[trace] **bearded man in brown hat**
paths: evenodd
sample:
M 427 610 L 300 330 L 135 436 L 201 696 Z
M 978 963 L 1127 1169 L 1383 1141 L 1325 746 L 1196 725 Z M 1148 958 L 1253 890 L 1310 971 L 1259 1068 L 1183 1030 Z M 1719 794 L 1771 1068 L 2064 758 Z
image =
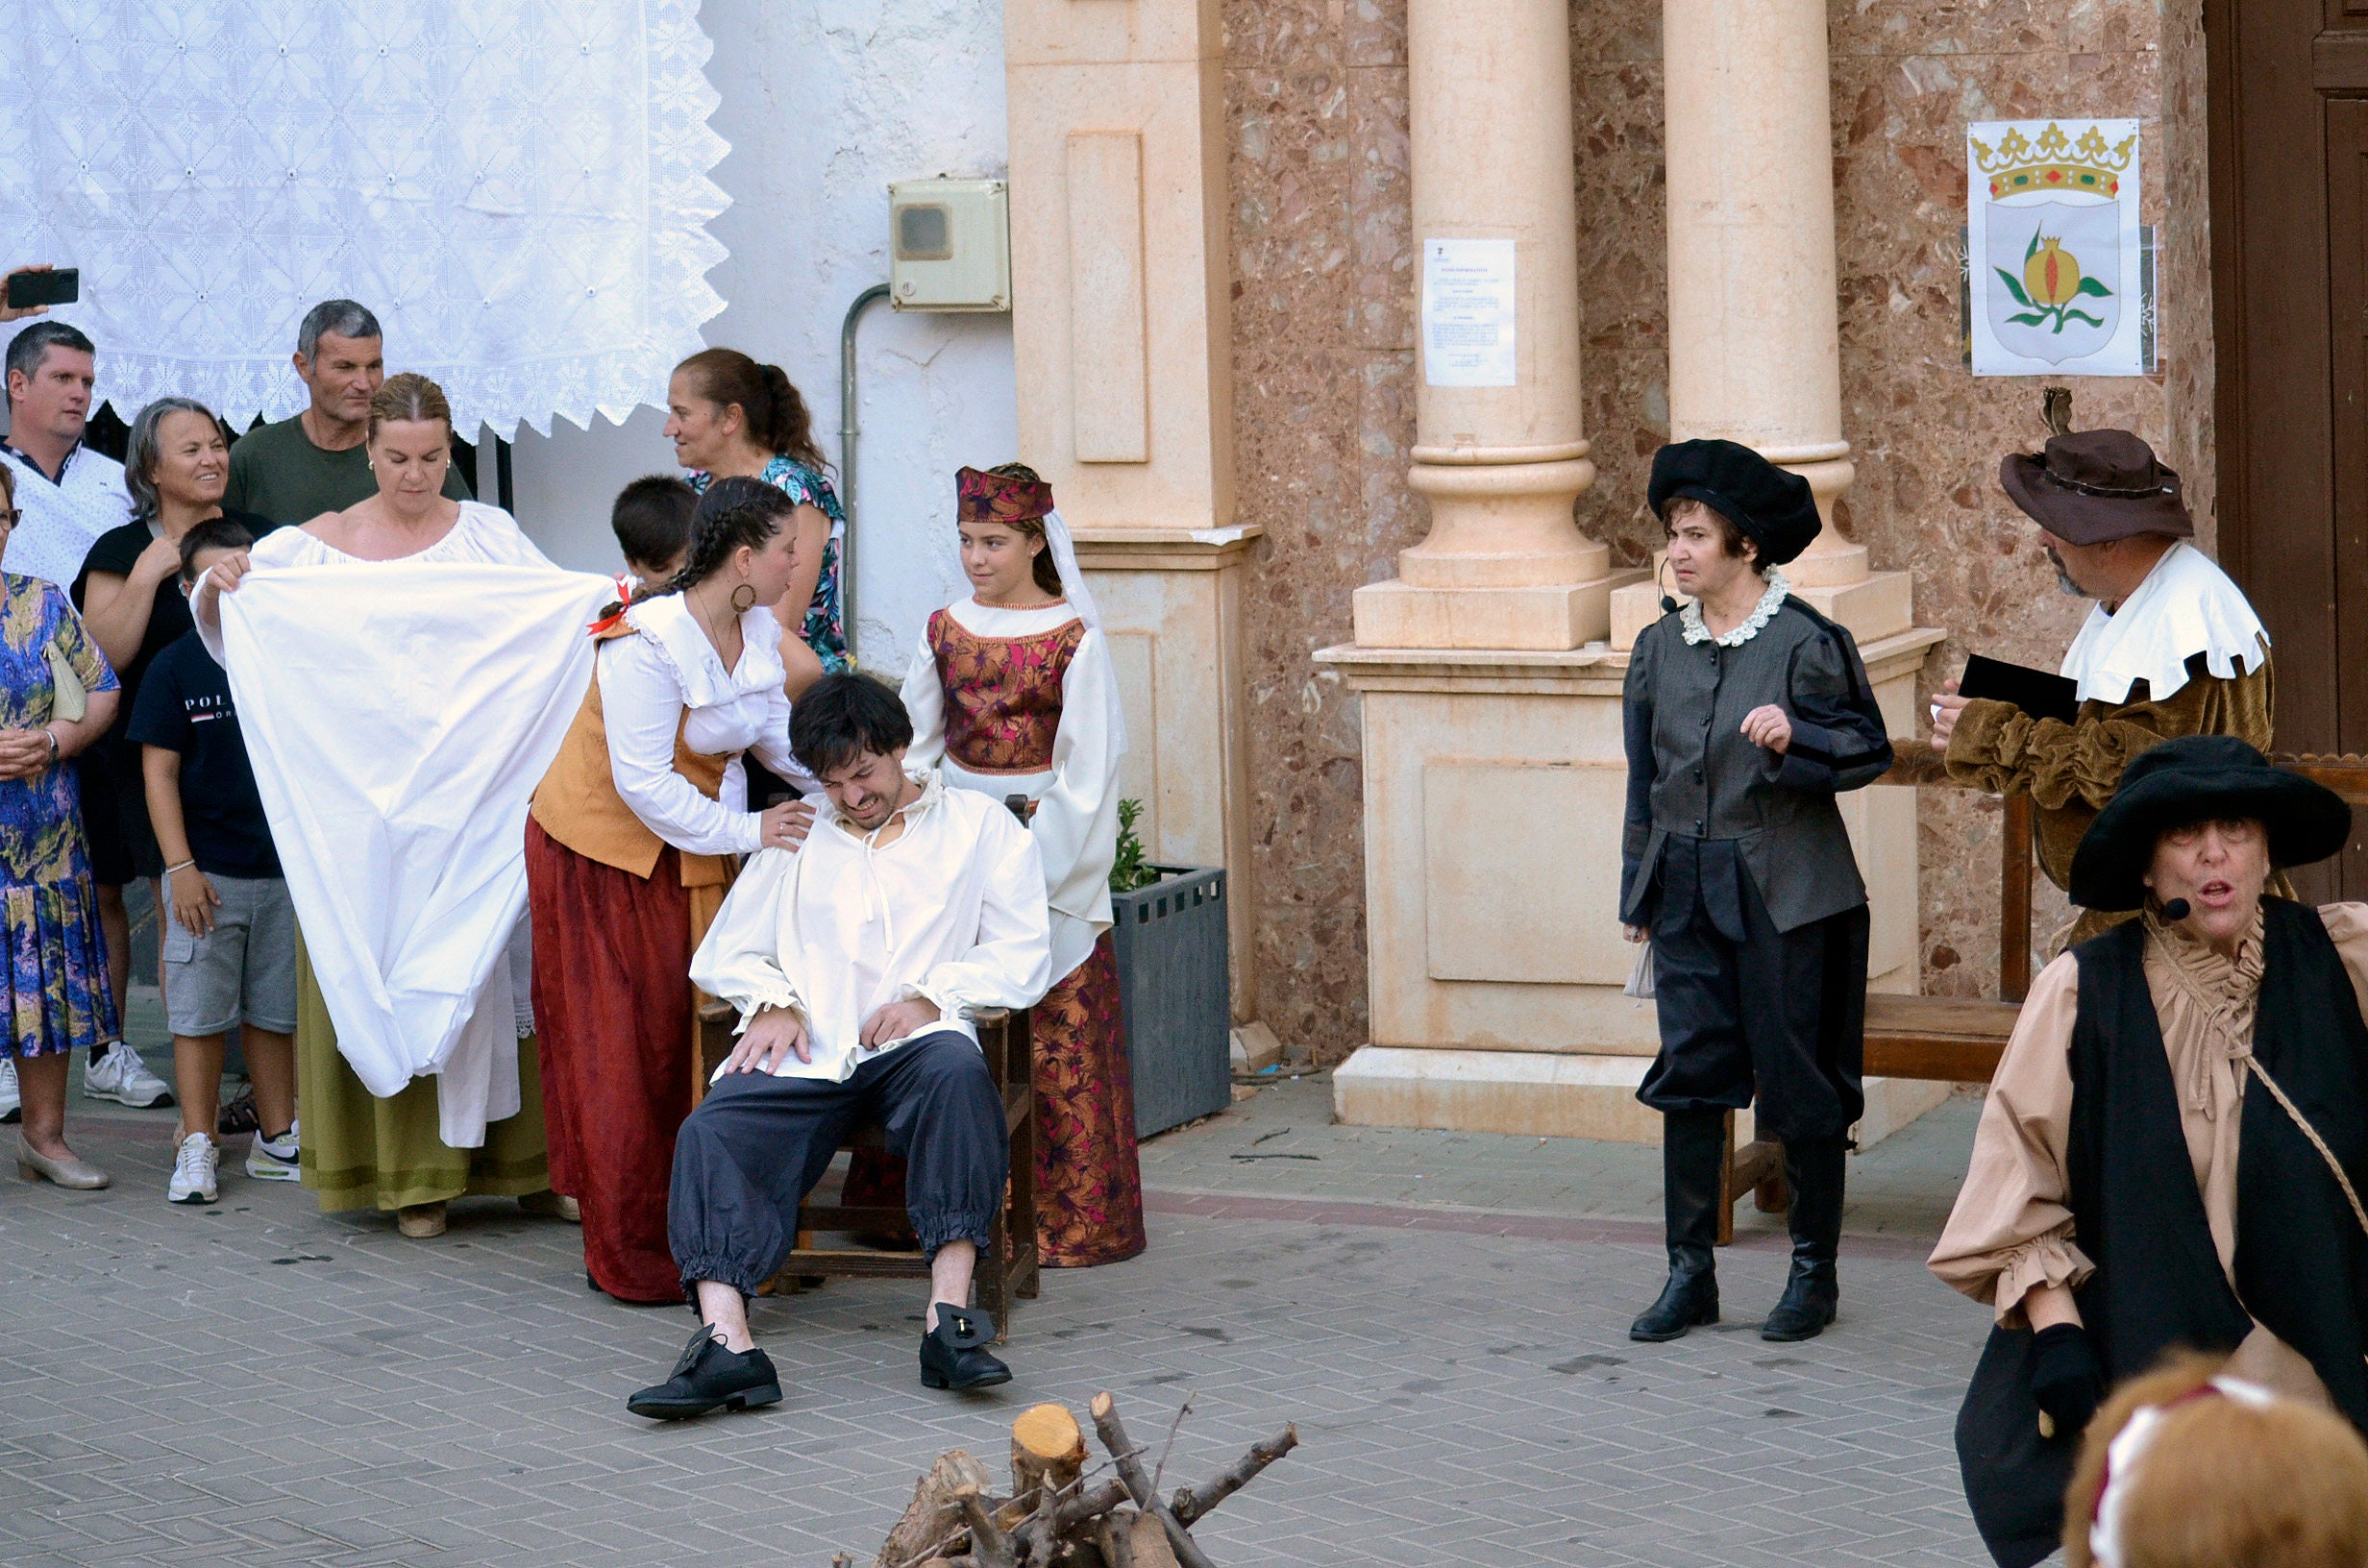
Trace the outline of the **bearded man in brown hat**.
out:
M 2166 739 L 2196 734 L 2233 735 L 2265 753 L 2272 742 L 2273 692 L 2268 635 L 2241 590 L 2196 546 L 2180 478 L 2137 435 L 2122 429 L 2068 432 L 2067 399 L 2051 388 L 2048 418 L 2056 432 L 2039 453 L 2007 455 L 2000 466 L 2000 484 L 2035 523 L 2063 592 L 2097 601 L 2064 657 L 2060 673 L 2077 683 L 2078 712 L 2073 723 L 2035 716 L 2009 702 L 1961 697 L 1953 680 L 1934 701 L 1933 744 L 1953 782 L 1999 795 L 2028 795 L 2035 804 L 2040 868 L 2058 888 L 2068 888 L 2074 850 L 2134 757 Z M 2128 917 L 2083 909 L 2061 945 L 2086 941 Z

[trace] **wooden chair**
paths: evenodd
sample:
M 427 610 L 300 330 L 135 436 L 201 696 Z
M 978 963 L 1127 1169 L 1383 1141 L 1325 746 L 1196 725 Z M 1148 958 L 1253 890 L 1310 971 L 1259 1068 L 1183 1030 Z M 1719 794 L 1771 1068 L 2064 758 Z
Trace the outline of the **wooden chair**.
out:
M 1993 1076 L 2031 984 L 2034 819 L 2030 797 L 2016 795 L 2004 798 L 2000 870 L 1999 997 L 1992 999 L 1869 993 L 1866 1006 L 1863 1070 L 1866 1075 L 1986 1084 Z M 1788 1203 L 1780 1144 L 1764 1139 L 1736 1148 L 1733 1116 L 1728 1117 L 1729 1159 L 1723 1180 L 1719 1242 L 1732 1241 L 1734 1206 L 1748 1191 L 1762 1213 L 1781 1212 Z M 2368 806 L 2368 757 L 2281 754 L 2272 759 L 2325 785 L 2358 809 Z M 1882 782 L 1908 785 L 1942 781 L 1932 755 L 1920 749 L 1903 756 Z
M 1011 1146 L 1005 1204 L 991 1227 L 991 1246 L 980 1258 L 974 1285 L 977 1307 L 992 1316 L 999 1341 L 1006 1338 L 1011 1302 L 1039 1294 L 1039 1262 L 1034 1187 L 1035 1134 L 1030 1013 L 1022 1011 L 983 1013 L 974 1020 L 991 1077 L 1001 1095 Z M 894 1249 L 817 1244 L 818 1234 L 910 1236 L 908 1215 L 900 1208 L 851 1206 L 807 1201 L 798 1212 L 796 1243 L 774 1281 L 775 1293 L 792 1293 L 826 1277 L 929 1278 L 929 1261 L 917 1245 Z M 699 1010 L 701 1083 L 730 1054 L 737 1013 L 728 1002 L 709 1002 Z M 885 1129 L 874 1120 L 854 1127 L 841 1148 L 885 1148 Z

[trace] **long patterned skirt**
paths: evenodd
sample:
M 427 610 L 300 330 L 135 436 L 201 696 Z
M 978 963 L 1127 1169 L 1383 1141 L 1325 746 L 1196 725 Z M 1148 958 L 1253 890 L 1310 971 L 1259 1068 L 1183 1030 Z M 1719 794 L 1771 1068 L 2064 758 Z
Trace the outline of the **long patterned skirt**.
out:
M 1049 1268 L 1093 1266 L 1135 1257 L 1146 1245 L 1131 1083 L 1112 937 L 1105 931 L 1087 959 L 1048 992 L 1032 1014 L 1038 1242 L 1041 1262 Z M 846 1184 L 846 1203 L 859 1206 L 902 1207 L 903 1163 L 883 1151 L 858 1149 Z
M 375 1206 L 383 1212 L 467 1195 L 522 1196 L 551 1188 L 535 1041 L 520 1041 L 521 1111 L 515 1115 L 487 1125 L 482 1147 L 457 1150 L 441 1141 L 437 1084 L 432 1077 L 415 1079 L 393 1097 L 372 1096 L 337 1049 L 335 1026 L 299 938 L 297 1046 L 302 1183 L 314 1190 L 323 1213 Z
M 543 1099 L 554 1189 L 577 1198 L 581 1210 L 586 1266 L 598 1286 L 622 1301 L 656 1304 L 681 1301 L 679 1276 L 668 1243 L 667 1206 L 676 1134 L 694 1105 L 692 1060 L 696 993 L 687 976 L 691 952 L 721 901 L 723 888 L 684 888 L 677 850 L 666 847 L 647 879 L 578 854 L 530 821 L 526 844 L 534 958 L 533 999 L 541 1050 Z
M 78 869 L 61 879 L 42 882 L 0 881 L 0 937 L 7 946 L 6 970 L 0 973 L 0 1007 L 5 1007 L 5 1028 L 0 1030 L 0 1060 L 56 1054 L 120 1037 L 121 1030 L 111 988 L 92 879 L 87 870 Z

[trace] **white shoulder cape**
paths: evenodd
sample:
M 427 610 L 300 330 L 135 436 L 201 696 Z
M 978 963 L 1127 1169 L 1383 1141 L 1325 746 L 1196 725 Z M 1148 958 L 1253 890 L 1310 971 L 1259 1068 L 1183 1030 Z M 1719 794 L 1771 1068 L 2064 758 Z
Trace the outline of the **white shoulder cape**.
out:
M 2164 554 L 2138 588 L 2111 615 L 2097 604 L 2067 650 L 2060 673 L 2078 683 L 2078 698 L 2117 704 L 2126 701 L 2134 682 L 2144 679 L 2153 701 L 2167 698 L 2186 684 L 2188 659 L 2207 654 L 2207 668 L 2216 678 L 2235 678 L 2240 663 L 2248 674 L 2265 665 L 2270 639 L 2244 594 L 2209 556 L 2183 540 Z

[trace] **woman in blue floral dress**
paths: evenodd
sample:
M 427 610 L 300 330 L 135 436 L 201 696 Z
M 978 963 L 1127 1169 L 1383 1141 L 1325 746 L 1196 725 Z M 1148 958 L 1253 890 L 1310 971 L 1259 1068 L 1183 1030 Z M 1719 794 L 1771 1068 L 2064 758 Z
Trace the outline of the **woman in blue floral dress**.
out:
M 118 680 L 62 589 L 44 580 L 0 571 L 0 939 L 7 948 L 0 988 L 6 1021 L 0 1032 L 0 1068 L 14 1078 L 23 1108 L 16 1163 L 21 1176 L 84 1190 L 107 1187 L 108 1173 L 75 1157 L 62 1136 L 70 1051 L 119 1037 L 71 758 L 107 732 L 118 701 Z M 0 550 L 18 516 L 5 468 L 0 466 Z
M 737 350 L 712 347 L 678 365 L 670 380 L 667 433 L 694 489 L 703 493 L 716 477 L 749 477 L 776 485 L 797 502 L 790 525 L 797 530 L 798 571 L 786 595 L 772 608 L 784 632 L 782 650 L 792 698 L 822 674 L 851 670 L 841 577 L 847 517 L 825 473 L 827 463 L 813 440 L 811 415 L 801 394 L 777 366 L 759 363 Z

